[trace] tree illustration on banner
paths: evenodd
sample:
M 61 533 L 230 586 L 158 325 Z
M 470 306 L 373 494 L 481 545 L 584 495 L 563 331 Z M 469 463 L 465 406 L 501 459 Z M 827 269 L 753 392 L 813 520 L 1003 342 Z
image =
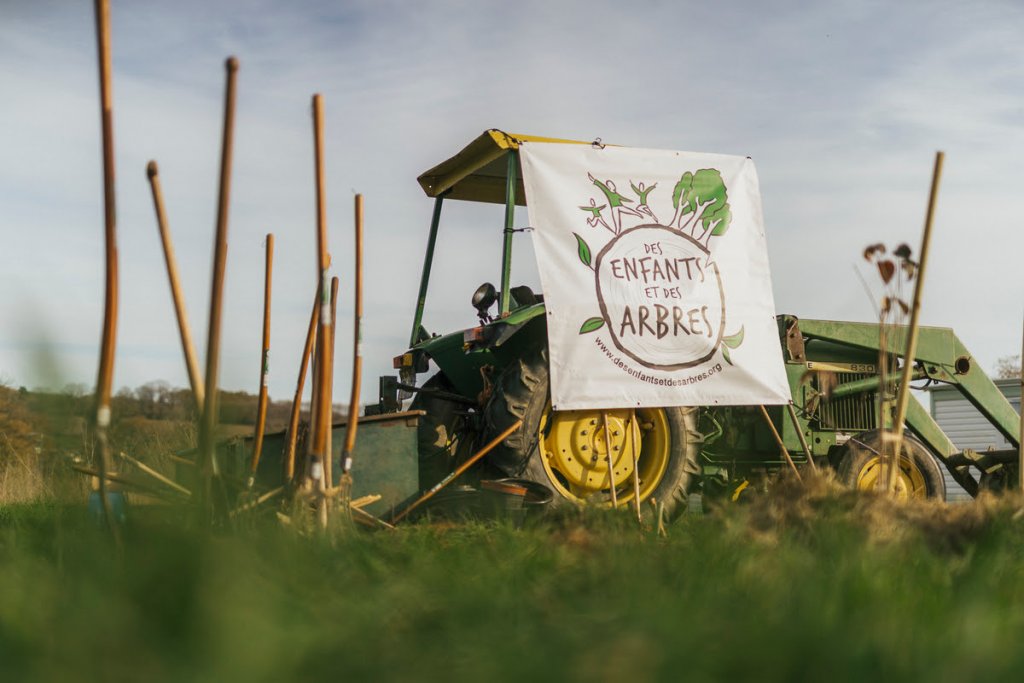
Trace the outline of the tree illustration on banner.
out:
M 726 336 L 726 302 L 721 274 L 712 254 L 712 240 L 726 234 L 732 221 L 727 188 L 718 169 L 707 168 L 682 173 L 672 192 L 672 218 L 666 223 L 659 222 L 651 203 L 658 185 L 627 179 L 618 185 L 613 179 L 599 179 L 589 172 L 586 177 L 600 192 L 600 196 L 590 198 L 589 205 L 580 206 L 586 226 L 605 229 L 613 236 L 595 254 L 585 237 L 574 231 L 580 263 L 593 271 L 600 313 L 583 321 L 578 331 L 581 335 L 605 328 L 617 349 L 647 368 L 670 370 L 693 367 L 720 353 L 726 364 L 733 365 L 731 354 L 743 344 L 744 327 Z M 631 189 L 637 199 L 624 196 L 616 190 L 620 185 Z
M 711 238 L 723 235 L 728 229 L 732 219 L 727 190 L 720 173 L 717 169 L 701 169 L 695 173 L 685 172 L 673 189 L 673 207 L 677 210 L 670 225 L 677 225 L 681 231 L 690 228 L 690 235 L 701 241 L 707 246 Z M 698 225 L 703 230 L 699 235 L 695 235 Z

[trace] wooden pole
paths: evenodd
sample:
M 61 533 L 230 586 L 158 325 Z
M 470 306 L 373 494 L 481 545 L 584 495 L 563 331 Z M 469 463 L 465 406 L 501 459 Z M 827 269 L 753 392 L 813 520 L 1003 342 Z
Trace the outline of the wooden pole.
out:
M 238 61 L 234 56 L 226 60 L 226 81 L 217 222 L 215 237 L 208 333 L 207 341 L 204 408 L 200 422 L 200 469 L 202 480 L 199 499 L 201 508 L 200 513 L 205 522 L 210 520 L 212 497 L 212 480 L 220 475 L 215 455 L 215 433 L 218 416 L 217 384 L 218 380 L 223 287 L 227 250 L 227 238 L 236 84 Z
M 143 494 L 164 500 L 170 500 L 181 501 L 183 497 L 176 494 L 172 496 L 172 490 L 165 488 L 155 487 L 131 477 L 108 470 L 104 475 L 109 482 L 118 485 L 125 485 L 140 489 Z M 101 476 L 98 470 L 73 462 L 70 466 L 73 470 L 93 478 Z M 119 531 L 116 538 L 120 538 Z
M 759 408 L 762 415 L 779 447 L 782 454 L 800 483 L 803 483 L 802 477 L 777 430 L 768 413 L 764 405 L 760 405 Z
M 320 309 L 320 288 L 318 283 L 315 294 L 314 302 L 301 359 L 295 393 L 292 405 L 288 429 L 288 435 L 284 458 L 284 482 L 291 483 L 295 475 L 295 452 L 301 407 L 301 403 L 307 369 L 310 363 L 310 358 L 316 335 Z
M 422 494 L 418 499 L 398 513 L 392 516 L 391 523 L 395 524 L 439 492 L 492 450 L 505 439 L 521 427 L 523 422 L 521 418 L 492 440 L 460 466 L 430 489 Z
M 916 351 L 918 338 L 920 306 L 926 272 L 935 209 L 944 160 L 944 152 L 938 151 L 935 158 L 931 187 L 918 264 L 916 271 L 915 289 L 911 309 L 911 316 L 904 355 L 900 384 L 898 392 L 892 449 L 892 458 L 888 474 L 887 491 L 894 491 L 902 446 L 907 407 L 909 402 L 911 377 L 916 358 Z
M 812 471 L 817 472 L 817 467 L 814 462 L 812 453 L 804 435 L 792 402 L 787 403 L 788 412 L 801 445 L 805 454 L 806 459 Z
M 331 426 L 332 397 L 327 379 L 333 375 L 330 364 L 333 345 L 333 323 L 328 292 L 328 272 L 330 261 L 327 239 L 323 144 L 324 132 L 324 116 L 323 99 L 320 94 L 314 94 L 312 101 L 313 109 L 315 177 L 317 209 L 317 269 L 321 285 L 321 309 L 319 322 L 317 372 L 320 378 L 318 390 L 314 408 L 316 412 L 315 431 L 311 440 L 310 457 L 312 469 L 319 469 L 318 486 L 321 497 L 320 521 L 322 528 L 327 526 L 327 514 L 324 469 L 329 466 L 329 438 Z
M 351 508 L 361 508 L 378 501 L 382 498 L 382 494 L 368 494 L 354 500 L 351 500 L 349 504 Z
M 353 355 L 353 366 L 346 436 L 342 457 L 343 481 L 347 487 L 351 484 L 349 479 L 358 426 L 361 377 L 361 335 L 363 263 L 362 259 L 363 243 L 363 198 L 361 194 L 356 194 L 354 207 L 355 235 L 355 285 Z
M 318 327 L 310 362 L 311 382 L 309 421 L 303 457 L 304 488 L 310 493 L 317 485 L 317 481 L 312 476 L 314 472 L 312 453 L 313 439 L 317 433 L 320 416 L 319 404 L 321 393 L 321 343 L 319 323 L 323 310 L 323 306 L 320 297 L 321 286 L 319 280 L 317 286 L 319 311 L 317 317 Z
M 134 466 L 140 471 L 144 473 L 188 497 L 191 497 L 191 492 L 186 488 L 182 486 L 175 481 L 167 477 L 135 458 L 124 453 L 119 453 L 120 457 Z
M 285 486 L 279 486 L 240 506 L 232 510 L 229 514 L 232 518 L 241 513 L 249 511 L 276 497 L 284 492 Z
M 610 497 L 612 508 L 617 507 L 617 496 L 615 488 L 614 473 L 612 458 L 612 436 L 608 421 L 607 412 L 602 410 L 602 419 L 605 438 L 607 463 L 607 467 L 609 480 Z
M 254 446 L 250 466 L 250 472 L 247 484 L 248 489 L 253 487 L 262 451 L 265 430 L 268 395 L 269 362 L 270 346 L 270 323 L 274 235 L 269 232 L 266 237 L 265 254 L 265 279 L 261 361 L 257 415 L 254 436 Z
M 324 489 L 329 492 L 333 487 L 333 404 L 328 411 L 326 454 L 324 470 Z M 331 280 L 331 319 L 336 321 L 339 283 L 339 278 L 335 276 Z M 326 394 L 333 402 L 333 371 L 330 376 L 324 376 L 323 380 L 327 382 Z M 334 335 L 329 353 L 331 360 L 328 367 L 334 368 L 336 337 Z M 331 504 L 330 496 L 324 502 L 329 511 Z
M 108 0 L 95 0 L 99 71 L 103 172 L 105 235 L 105 281 L 104 314 L 93 418 L 97 448 L 94 459 L 98 473 L 98 489 L 104 521 L 119 541 L 119 533 L 111 508 L 108 492 L 108 470 L 112 468 L 107 433 L 111 418 L 110 403 L 116 342 L 118 303 L 118 257 L 116 233 L 115 168 L 112 101 L 112 65 L 110 31 L 110 12 Z
M 386 522 L 358 507 L 350 506 L 349 507 L 350 513 L 354 513 L 353 519 L 357 522 L 373 527 L 381 527 L 390 530 L 396 529 L 393 525 Z
M 149 179 L 165 261 L 169 279 L 174 307 L 190 385 L 199 415 L 203 413 L 204 390 L 183 298 L 173 245 L 169 232 L 157 162 L 151 159 L 147 167 L 147 175 Z
M 639 452 L 641 445 L 641 432 L 638 419 L 635 410 L 631 410 L 629 426 L 632 445 L 631 452 L 633 464 L 633 483 L 634 491 L 635 511 L 638 523 L 642 523 L 642 517 L 640 497 L 639 468 Z

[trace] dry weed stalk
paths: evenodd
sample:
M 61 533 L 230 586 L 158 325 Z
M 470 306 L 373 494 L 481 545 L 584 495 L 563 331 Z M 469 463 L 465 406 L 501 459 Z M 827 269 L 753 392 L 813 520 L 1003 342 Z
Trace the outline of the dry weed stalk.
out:
M 936 155 L 921 246 L 917 261 L 912 258 L 912 251 L 908 244 L 900 244 L 889 257 L 883 244 L 874 244 L 865 249 L 864 258 L 876 267 L 884 292 L 879 310 L 879 417 L 878 424 L 881 429 L 880 475 L 876 485 L 884 490 L 897 495 L 904 429 L 913 369 L 915 365 L 922 291 L 928 256 L 938 190 L 945 154 L 940 151 Z M 905 297 L 905 289 L 913 283 L 913 295 L 909 304 Z M 901 351 L 903 359 L 902 366 L 897 362 Z
M 881 460 L 881 474 L 877 480 L 877 487 L 881 490 L 892 490 L 890 475 L 897 467 L 895 444 L 887 427 L 891 422 L 893 408 L 896 402 L 898 385 L 899 356 L 894 350 L 902 346 L 904 326 L 911 308 L 905 299 L 905 290 L 917 276 L 917 262 L 913 260 L 911 248 L 906 244 L 901 244 L 890 253 L 884 244 L 878 243 L 866 248 L 863 255 L 865 260 L 874 266 L 883 287 L 883 292 L 879 309 L 879 354 L 877 371 L 879 376 L 878 424 L 882 435 Z

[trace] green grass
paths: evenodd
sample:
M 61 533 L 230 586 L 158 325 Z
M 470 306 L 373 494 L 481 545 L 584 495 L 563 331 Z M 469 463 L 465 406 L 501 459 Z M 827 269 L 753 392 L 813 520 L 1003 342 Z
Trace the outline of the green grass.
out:
M 587 681 L 708 680 L 1013 680 L 1024 662 L 1024 526 L 1009 503 L 951 510 L 937 506 L 902 509 L 850 495 L 822 494 L 783 504 L 766 502 L 703 517 L 688 517 L 669 527 L 667 538 L 638 528 L 626 515 L 568 514 L 524 531 L 501 525 L 411 526 L 394 533 L 346 532 L 330 538 L 305 538 L 269 524 L 230 535 L 191 534 L 167 512 L 136 508 L 121 557 L 108 539 L 91 527 L 82 509 L 43 505 L 0 508 L 0 677 L 4 680 L 204 681 L 375 680 L 583 680 Z

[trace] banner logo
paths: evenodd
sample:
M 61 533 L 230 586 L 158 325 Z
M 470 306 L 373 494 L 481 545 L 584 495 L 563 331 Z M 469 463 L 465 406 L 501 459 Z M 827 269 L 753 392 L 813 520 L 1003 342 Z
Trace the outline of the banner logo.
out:
M 594 257 L 588 241 L 574 231 L 580 263 L 594 271 L 594 284 L 600 314 L 583 321 L 578 331 L 582 336 L 605 327 L 616 349 L 646 368 L 661 370 L 681 370 L 709 361 L 720 348 L 724 360 L 731 365 L 729 351 L 742 345 L 744 328 L 725 336 L 727 324 L 725 288 L 712 252 L 713 239 L 725 234 L 733 219 L 726 186 L 718 169 L 709 168 L 682 174 L 672 191 L 672 219 L 660 222 L 649 202 L 658 184 L 627 182 L 636 199 L 620 194 L 613 179 L 599 180 L 588 172 L 588 179 L 600 191 L 601 199 L 591 197 L 588 205 L 578 207 L 587 214 L 584 222 L 592 228 L 601 227 L 614 235 Z

